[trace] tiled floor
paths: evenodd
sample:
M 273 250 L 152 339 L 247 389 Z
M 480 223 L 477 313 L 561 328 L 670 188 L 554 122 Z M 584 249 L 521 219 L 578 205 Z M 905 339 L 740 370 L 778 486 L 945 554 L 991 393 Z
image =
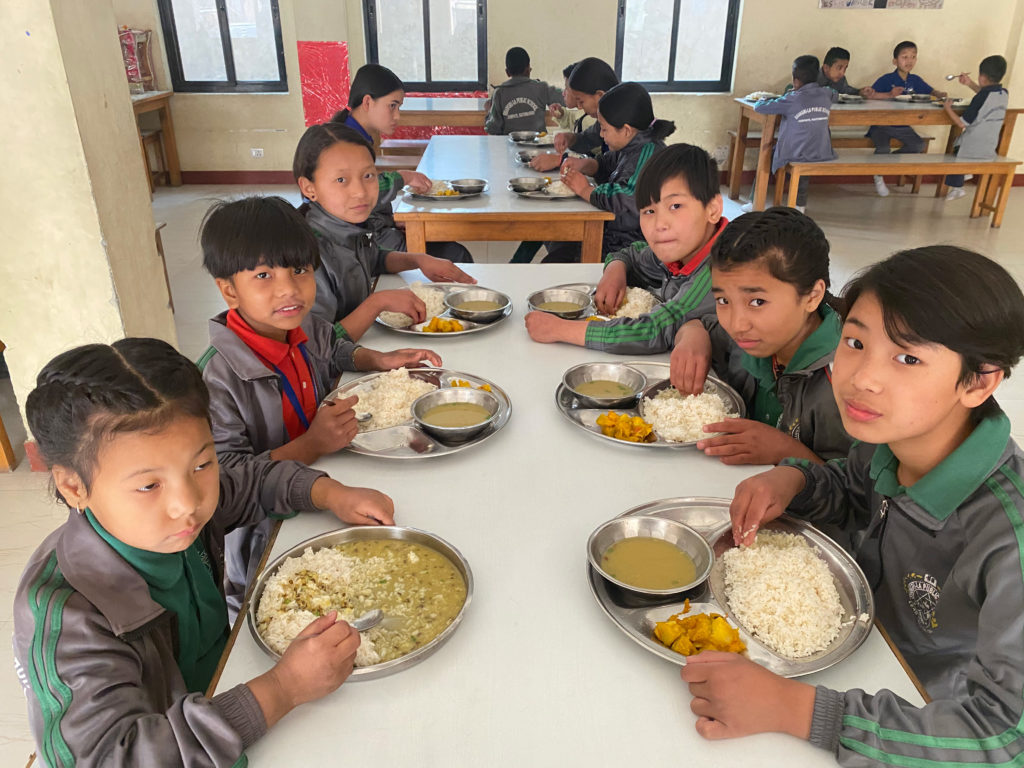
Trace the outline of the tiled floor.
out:
M 1000 261 L 1018 281 L 1024 283 L 1024 192 L 1018 191 L 1011 198 L 1001 230 L 990 229 L 987 218 L 969 220 L 970 197 L 948 204 L 931 196 L 932 188 L 926 186 L 918 196 L 897 192 L 885 200 L 877 197 L 871 184 L 850 186 L 813 185 L 808 211 L 824 229 L 832 244 L 832 276 L 835 293 L 857 270 L 903 248 L 936 243 L 948 243 L 974 249 Z M 222 309 L 221 299 L 211 279 L 203 272 L 196 230 L 211 200 L 250 193 L 279 194 L 297 204 L 299 196 L 292 186 L 248 188 L 238 187 L 193 186 L 157 190 L 153 203 L 155 220 L 168 223 L 162 235 L 174 300 L 180 351 L 194 359 L 207 347 L 207 319 Z M 46 476 L 29 473 L 24 463 L 16 472 L 0 476 L 0 506 L 4 544 L 0 549 L 0 592 L 5 596 L 0 617 L 0 638 L 10 638 L 13 630 L 11 604 L 21 569 L 34 548 L 66 515 L 49 497 Z M 21 689 L 12 671 L 0 675 L 0 766 L 23 766 L 32 749 Z M 1003 384 L 999 400 L 1010 415 L 1017 441 L 1024 441 L 1024 367 L 1017 376 Z M 514 243 L 467 243 L 477 261 L 506 263 L 514 250 Z M 7 425 L 13 423 L 13 404 L 8 381 L 0 381 L 0 410 Z M 0 640 L 0 669 L 12 670 L 12 657 L 8 639 Z

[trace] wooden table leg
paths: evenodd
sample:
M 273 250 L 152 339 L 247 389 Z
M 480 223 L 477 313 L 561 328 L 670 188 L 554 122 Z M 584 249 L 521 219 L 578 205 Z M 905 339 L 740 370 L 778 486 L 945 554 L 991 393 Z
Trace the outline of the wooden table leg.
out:
M 975 218 L 981 215 L 981 209 L 988 183 L 991 177 L 987 175 L 978 175 L 977 180 L 976 191 L 972 201 L 972 205 L 970 213 L 970 218 Z
M 787 203 L 788 207 L 793 208 L 796 206 L 797 202 L 798 190 L 800 179 L 800 174 L 798 170 L 795 170 L 790 173 L 788 199 Z
M 182 180 L 178 153 L 176 145 L 176 141 L 169 103 L 165 102 L 159 112 L 165 152 L 170 186 L 182 186 Z
M 1013 182 L 1014 174 L 1011 170 L 1003 178 L 1001 188 L 998 193 L 1000 197 L 996 206 L 991 225 L 994 229 L 1000 227 L 1010 192 Z M 992 181 L 990 183 L 988 192 L 991 193 Z
M 778 115 L 765 115 L 765 117 L 759 150 L 754 193 L 752 197 L 752 209 L 757 211 L 764 210 L 770 173 L 773 148 L 773 138 L 778 119 Z
M 406 245 L 406 251 L 412 253 L 426 253 L 425 223 L 422 221 L 407 221 L 405 225 Z
M 1017 116 L 1017 112 L 1007 111 L 1001 131 L 996 150 L 997 155 L 1005 157 L 1009 149 Z M 1002 179 L 993 178 L 990 182 L 984 201 L 987 205 L 991 206 L 995 204 L 995 197 L 1003 183 Z M 1008 190 L 1003 188 L 1002 193 L 1004 197 L 1008 196 Z M 1008 178 L 1011 185 L 1013 180 L 1011 174 Z M 992 226 L 1000 226 L 994 222 Z
M 782 204 L 785 187 L 786 175 L 786 170 L 784 166 L 775 173 L 775 185 L 773 197 L 773 205 L 778 206 Z
M 584 229 L 581 250 L 581 263 L 601 263 L 603 260 L 603 235 L 604 223 L 602 220 L 584 221 Z
M 730 195 L 731 199 L 739 199 L 745 153 L 745 146 L 749 125 L 749 119 L 741 110 L 740 118 L 730 163 L 729 179 Z

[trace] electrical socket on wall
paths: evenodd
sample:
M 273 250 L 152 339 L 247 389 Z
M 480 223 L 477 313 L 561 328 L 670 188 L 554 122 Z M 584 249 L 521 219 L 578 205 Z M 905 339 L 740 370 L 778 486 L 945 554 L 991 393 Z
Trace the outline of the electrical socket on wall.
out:
M 250 149 L 251 157 L 255 159 L 262 159 L 264 156 L 264 152 L 263 148 L 252 147 Z

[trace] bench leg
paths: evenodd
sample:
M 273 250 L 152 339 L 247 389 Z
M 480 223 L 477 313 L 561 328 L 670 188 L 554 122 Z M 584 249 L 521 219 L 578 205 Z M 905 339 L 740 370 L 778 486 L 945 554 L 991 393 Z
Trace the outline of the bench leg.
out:
M 918 176 L 913 177 L 913 182 L 911 190 L 914 195 L 919 193 L 923 176 L 918 175 Z
M 988 185 L 990 176 L 984 176 L 977 179 L 976 191 L 972 203 L 970 214 L 970 218 L 976 218 L 980 216 L 983 202 Z
M 731 145 L 729 179 L 729 194 L 732 199 L 739 199 L 747 134 L 749 126 L 749 118 L 741 114 L 736 136 Z
M 778 170 L 775 175 L 775 186 L 773 198 L 773 205 L 778 207 L 782 203 L 786 177 L 786 170 L 784 166 Z
M 1012 187 L 1014 176 L 1013 170 L 1004 176 L 1001 180 L 1000 188 L 998 191 L 998 202 L 996 206 L 991 225 L 994 229 L 1000 227 L 1005 209 L 1007 204 L 1010 191 Z
M 948 193 L 948 186 L 944 183 L 945 175 L 942 175 L 939 181 L 936 186 L 935 196 L 936 198 L 943 197 Z
M 790 174 L 789 185 L 789 190 L 787 204 L 789 208 L 795 208 L 797 202 L 797 198 L 800 179 L 799 171 L 794 171 Z

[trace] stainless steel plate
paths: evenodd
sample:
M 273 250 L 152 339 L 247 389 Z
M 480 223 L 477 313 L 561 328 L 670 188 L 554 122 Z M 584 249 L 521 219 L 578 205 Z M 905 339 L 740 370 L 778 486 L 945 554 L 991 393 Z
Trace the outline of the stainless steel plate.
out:
M 390 459 L 420 459 L 457 453 L 489 439 L 508 423 L 512 409 L 510 398 L 504 390 L 493 382 L 474 375 L 447 369 L 429 368 L 409 369 L 409 376 L 429 381 L 440 387 L 450 386 L 454 379 L 469 381 L 475 388 L 487 383 L 499 401 L 499 412 L 489 427 L 468 441 L 456 444 L 444 444 L 426 433 L 414 423 L 411 411 L 407 422 L 396 426 L 358 433 L 352 442 L 344 450 L 359 454 Z M 383 374 L 378 372 L 350 381 L 332 391 L 326 398 L 346 397 Z
M 267 654 L 276 660 L 281 657 L 264 642 L 258 631 L 256 619 L 258 606 L 267 582 L 287 558 L 301 555 L 307 547 L 316 550 L 348 542 L 385 539 L 407 541 L 429 547 L 449 560 L 464 579 L 466 587 L 466 598 L 459 612 L 450 624 L 434 639 L 402 657 L 375 665 L 354 668 L 349 680 L 367 680 L 386 676 L 419 663 L 438 650 L 454 633 L 471 601 L 473 590 L 473 576 L 469 564 L 458 550 L 446 541 L 435 535 L 418 529 L 392 526 L 368 527 L 352 527 L 329 532 L 304 541 L 284 553 L 267 566 L 259 577 L 253 590 L 247 614 L 248 625 L 256 644 Z
M 518 141 L 509 136 L 509 141 L 515 145 L 527 147 L 554 148 L 554 133 L 549 133 L 545 136 L 539 136 L 534 139 Z
M 404 188 L 405 193 L 414 200 L 441 202 L 457 202 L 463 200 L 480 196 L 488 191 L 489 186 L 485 185 L 484 189 L 479 192 L 461 193 L 454 195 L 433 195 L 414 192 L 408 187 Z
M 697 441 L 683 442 L 671 442 L 658 439 L 651 443 L 632 443 L 604 435 L 596 423 L 597 416 L 610 410 L 583 407 L 572 392 L 560 383 L 555 393 L 555 402 L 558 409 L 570 422 L 594 437 L 622 446 L 643 449 L 682 449 L 694 446 Z M 727 407 L 738 413 L 741 418 L 745 416 L 745 404 L 737 392 L 715 376 L 709 375 L 705 384 L 705 392 L 716 394 L 723 399 Z M 646 361 L 629 361 L 624 363 L 646 375 L 649 388 L 667 380 L 669 376 L 669 363 Z M 611 409 L 631 416 L 640 415 L 636 407 L 631 409 Z
M 424 333 L 422 329 L 429 323 L 430 317 L 424 322 L 405 327 L 396 327 L 385 323 L 379 316 L 375 319 L 377 324 L 393 332 L 432 338 L 458 337 L 486 330 L 499 324 L 512 313 L 512 302 L 509 300 L 501 316 L 496 320 L 486 323 L 477 322 L 459 319 L 465 330 L 447 333 Z M 451 283 L 425 283 L 424 287 L 443 289 L 446 296 L 459 291 L 484 287 L 473 284 Z M 453 319 L 450 310 L 446 309 L 438 316 L 447 319 Z
M 563 200 L 576 199 L 579 197 L 574 193 L 557 195 L 548 193 L 542 190 L 535 190 L 537 191 L 514 192 L 521 197 L 529 199 L 556 200 Z
M 698 531 L 712 546 L 717 557 L 708 581 L 688 595 L 691 602 L 691 613 L 712 611 L 726 615 L 748 647 L 747 657 L 782 676 L 795 677 L 823 670 L 847 658 L 861 645 L 870 633 L 875 614 L 873 596 L 862 572 L 851 556 L 836 543 L 807 523 L 785 515 L 764 528 L 803 536 L 825 561 L 833 576 L 847 618 L 838 637 L 824 651 L 799 659 L 791 659 L 777 654 L 752 636 L 727 608 L 719 555 L 731 545 L 731 526 L 729 516 L 729 499 L 701 497 L 683 497 L 656 501 L 633 508 L 619 516 L 658 516 L 681 522 Z M 650 652 L 680 666 L 685 666 L 686 658 L 651 639 L 654 625 L 683 609 L 682 599 L 665 602 L 640 599 L 633 593 L 627 593 L 604 579 L 588 564 L 587 569 L 591 590 L 604 613 L 629 637 Z

